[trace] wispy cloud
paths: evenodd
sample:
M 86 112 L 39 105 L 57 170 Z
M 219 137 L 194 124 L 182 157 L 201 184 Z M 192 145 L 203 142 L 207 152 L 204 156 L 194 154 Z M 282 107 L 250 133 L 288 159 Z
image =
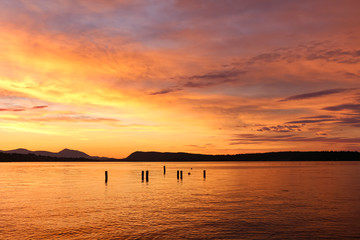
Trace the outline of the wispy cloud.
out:
M 49 106 L 33 106 L 35 107 L 25 108 L 27 107 L 23 107 L 7 108 L 0 108 L 0 111 L 18 112 L 26 111 L 31 110 L 33 110 L 46 108 Z
M 360 104 L 341 104 L 339 105 L 331 106 L 323 108 L 323 110 L 334 111 L 353 110 L 352 111 L 360 112 Z
M 182 91 L 181 90 L 180 88 L 165 88 L 167 89 L 158 90 L 160 91 L 151 92 L 150 95 L 160 95 L 169 93 L 178 91 Z
M 95 117 L 83 115 L 62 115 L 64 116 L 58 115 L 60 116 L 50 116 L 35 118 L 31 119 L 35 121 L 48 122 L 85 122 L 83 123 L 90 122 L 119 122 L 119 120 L 117 119 L 111 118 L 107 118 Z
M 277 132 L 281 133 L 292 132 L 301 131 L 301 126 L 295 125 L 278 125 L 276 126 L 268 126 L 257 129 L 257 131 L 262 132 Z
M 360 138 L 356 138 L 332 137 L 305 137 L 293 135 L 280 135 L 282 136 L 275 135 L 263 136 L 251 134 L 240 134 L 235 137 L 236 138 L 231 139 L 231 143 L 232 145 L 239 144 L 254 143 L 253 144 L 260 142 L 316 142 L 337 143 L 358 143 L 360 142 Z
M 12 112 L 10 111 L 15 112 L 26 111 L 26 109 L 24 108 L 0 108 L 0 111 L 9 111 Z
M 286 123 L 289 124 L 300 124 L 304 123 L 302 124 L 309 123 L 315 123 L 328 122 L 335 121 L 335 119 L 330 118 L 328 119 L 320 119 L 304 120 L 300 120 L 290 121 Z
M 49 107 L 45 105 L 40 105 L 42 106 L 35 106 L 31 108 L 33 109 L 41 109 Z
M 315 98 L 324 96 L 336 94 L 341 93 L 352 90 L 354 89 L 326 89 L 328 90 L 316 91 L 318 92 L 313 92 L 302 94 L 291 96 L 281 100 L 279 101 L 285 101 L 298 100 L 302 100 L 311 98 Z
M 210 72 L 203 74 L 199 75 L 195 75 L 184 77 L 179 77 L 179 82 L 176 87 L 171 88 L 167 88 L 157 91 L 150 93 L 150 95 L 154 95 L 165 94 L 169 93 L 183 90 L 187 88 L 203 88 L 224 85 L 238 82 L 242 79 L 238 78 L 245 73 L 246 75 L 246 71 L 234 69 L 229 70 L 225 69 L 223 70 Z
M 184 77 L 185 82 L 183 84 L 182 82 L 182 87 L 187 88 L 200 88 L 220 85 L 230 83 L 238 82 L 242 79 L 238 78 L 242 75 L 246 74 L 246 71 L 235 69 L 226 69 L 222 70 L 216 71 L 205 73 L 206 74 L 187 76 L 189 77 Z
M 332 119 L 335 117 L 331 115 L 317 115 L 315 116 L 311 116 L 301 117 L 301 119 Z
M 355 64 L 360 62 L 360 50 L 357 49 L 348 51 L 340 49 L 335 49 L 333 50 L 322 50 L 316 53 L 312 53 L 307 56 L 308 61 L 309 60 L 316 60 L 320 59 L 323 60 L 349 64 Z

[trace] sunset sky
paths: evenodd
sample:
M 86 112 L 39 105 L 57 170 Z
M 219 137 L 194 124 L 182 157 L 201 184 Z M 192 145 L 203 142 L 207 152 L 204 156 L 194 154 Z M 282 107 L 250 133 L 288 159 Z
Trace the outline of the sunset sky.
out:
M 0 0 L 0 150 L 19 149 L 58 151 L 64 148 L 76 149 L 96 156 L 125 157 L 134 151 L 158 151 L 227 154 L 276 151 L 341 150 L 360 150 L 360 1 L 356 0 L 221 0 Z

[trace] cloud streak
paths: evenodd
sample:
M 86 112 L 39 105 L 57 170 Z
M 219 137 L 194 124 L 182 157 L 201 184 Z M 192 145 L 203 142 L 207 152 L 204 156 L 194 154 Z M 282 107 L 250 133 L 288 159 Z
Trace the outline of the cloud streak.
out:
M 235 137 L 236 138 L 231 139 L 231 144 L 233 145 L 250 143 L 255 144 L 259 142 L 309 142 L 342 143 L 357 143 L 357 145 L 360 141 L 360 138 L 355 137 L 355 138 L 330 137 L 304 137 L 293 135 L 271 136 L 262 136 L 251 134 L 240 134 Z
M 47 106 L 36 106 L 28 108 L 24 107 L 8 108 L 0 108 L 0 111 L 18 112 L 21 112 L 31 110 L 43 109 L 49 107 Z
M 264 127 L 257 129 L 257 131 L 262 132 L 274 132 L 283 133 L 292 132 L 301 131 L 301 126 L 295 125 L 279 125 L 275 126 L 272 126 Z
M 349 110 L 353 111 L 360 112 L 360 104 L 341 104 L 339 105 L 331 106 L 323 108 L 323 110 L 334 111 L 338 111 Z
M 167 88 L 159 91 L 151 92 L 150 95 L 160 95 L 174 92 L 183 90 L 179 88 Z
M 17 112 L 26 111 L 26 109 L 24 108 L 0 108 L 0 111 L 4 111 Z
M 307 99 L 320 97 L 330 95 L 347 92 L 354 89 L 343 89 L 339 88 L 341 89 L 330 89 L 314 92 L 302 94 L 291 96 L 281 100 L 279 101 L 287 101 L 298 100 L 302 100 Z

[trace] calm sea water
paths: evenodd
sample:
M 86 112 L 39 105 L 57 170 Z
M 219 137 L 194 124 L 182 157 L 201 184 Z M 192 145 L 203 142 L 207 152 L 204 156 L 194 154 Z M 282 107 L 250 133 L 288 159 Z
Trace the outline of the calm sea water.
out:
M 163 174 L 163 163 L 0 163 L 0 239 L 356 239 L 360 239 L 360 162 L 194 162 L 186 163 L 166 163 L 167 173 Z M 149 183 L 141 182 L 141 170 L 149 170 Z M 184 170 L 183 180 L 177 180 L 176 170 Z M 109 171 L 109 182 L 104 184 L 104 170 Z M 203 169 L 207 169 L 207 178 L 203 179 Z

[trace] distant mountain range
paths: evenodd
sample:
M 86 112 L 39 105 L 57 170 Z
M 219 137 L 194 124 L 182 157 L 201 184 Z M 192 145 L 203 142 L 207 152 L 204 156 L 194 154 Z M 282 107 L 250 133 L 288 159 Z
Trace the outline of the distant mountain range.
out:
M 26 149 L 20 148 L 18 149 L 6 151 L 0 151 L 0 152 L 4 153 L 17 154 L 33 154 L 39 156 L 55 157 L 62 158 L 85 158 L 92 159 L 94 158 L 83 152 L 75 150 L 71 150 L 66 148 L 57 153 L 45 151 L 31 151 Z
M 104 157 L 90 156 L 82 151 L 68 149 L 66 148 L 57 153 L 53 152 L 45 151 L 32 151 L 22 148 L 17 149 L 5 151 L 0 151 L 0 162 L 70 162 L 101 161 L 121 161 L 121 159 L 109 158 Z
M 90 156 L 83 152 L 76 150 L 64 149 L 57 153 L 45 151 L 32 151 L 23 148 L 7 151 L 0 151 L 0 162 L 55 162 L 90 161 L 113 162 L 125 161 L 134 162 L 160 162 L 193 161 L 360 161 L 360 152 L 341 151 L 331 152 L 333 151 L 303 152 L 275 152 L 248 154 L 224 155 L 209 155 L 185 153 L 155 152 L 144 152 L 138 151 L 131 154 L 126 158 L 120 159 L 100 157 Z

